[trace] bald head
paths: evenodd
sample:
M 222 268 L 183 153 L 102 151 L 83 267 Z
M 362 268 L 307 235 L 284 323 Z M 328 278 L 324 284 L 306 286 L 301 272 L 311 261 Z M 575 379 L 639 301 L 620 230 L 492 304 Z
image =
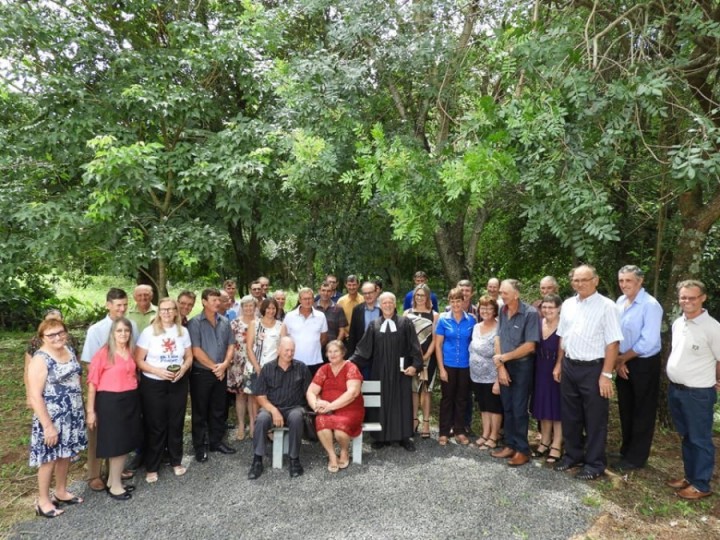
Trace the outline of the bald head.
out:
M 136 286 L 133 293 L 133 297 L 137 307 L 142 313 L 146 313 L 150 308 L 153 297 L 153 292 L 152 287 L 143 284 Z
M 281 337 L 278 346 L 278 359 L 279 363 L 286 366 L 290 364 L 293 358 L 295 350 L 295 344 L 293 339 L 289 336 Z

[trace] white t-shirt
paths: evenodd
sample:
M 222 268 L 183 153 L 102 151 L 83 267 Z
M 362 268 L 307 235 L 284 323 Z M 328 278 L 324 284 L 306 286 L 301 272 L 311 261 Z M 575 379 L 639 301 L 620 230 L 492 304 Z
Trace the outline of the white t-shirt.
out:
M 151 325 L 142 332 L 136 345 L 148 351 L 145 361 L 152 366 L 166 369 L 169 365 L 174 364 L 181 365 L 184 361 L 185 351 L 191 348 L 191 342 L 188 330 L 182 327 L 182 335 L 178 337 L 178 326 L 166 329 L 164 333 L 160 335 L 154 335 L 155 328 Z M 162 380 L 158 377 L 149 373 L 142 373 L 146 377 L 157 380 Z

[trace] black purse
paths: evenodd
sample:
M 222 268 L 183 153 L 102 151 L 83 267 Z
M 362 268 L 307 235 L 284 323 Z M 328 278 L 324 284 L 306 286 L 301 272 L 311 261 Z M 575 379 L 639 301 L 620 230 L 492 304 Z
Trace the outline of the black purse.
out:
M 319 440 L 317 434 L 315 423 L 315 417 L 317 413 L 306 409 L 303 413 L 304 429 L 304 438 L 312 442 L 316 442 Z

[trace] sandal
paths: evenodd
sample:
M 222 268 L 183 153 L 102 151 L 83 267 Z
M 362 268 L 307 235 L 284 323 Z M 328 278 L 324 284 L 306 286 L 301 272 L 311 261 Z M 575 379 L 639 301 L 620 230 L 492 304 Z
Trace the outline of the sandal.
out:
M 55 494 L 51 497 L 57 504 L 57 506 L 64 505 L 75 505 L 84 502 L 83 498 L 77 496 L 73 496 L 69 499 L 61 499 Z
M 455 436 L 455 439 L 458 444 L 464 445 L 468 445 L 469 443 L 469 439 L 463 434 L 459 434 Z
M 350 463 L 349 460 L 347 461 L 339 461 L 338 464 L 338 468 L 341 470 L 346 469 L 348 468 Z
M 595 480 L 601 477 L 603 473 L 593 471 L 585 469 L 575 475 L 575 478 L 579 480 L 590 481 Z
M 430 424 L 429 420 L 423 420 L 423 426 L 424 428 L 426 424 L 427 426 L 427 430 L 423 430 L 422 434 L 421 432 L 421 438 L 426 439 L 430 438 L 431 434 L 430 433 Z
M 419 424 L 419 420 L 417 417 L 413 419 L 414 424 L 413 425 L 413 433 L 417 433 L 418 431 Z
M 35 512 L 37 516 L 41 516 L 47 518 L 54 518 L 60 516 L 65 512 L 62 510 L 60 510 L 54 507 L 50 510 L 46 512 L 42 510 L 38 503 L 35 507 Z
M 475 445 L 481 448 L 486 442 L 487 440 L 486 438 L 481 436 L 482 437 L 478 438 L 475 442 Z
M 538 458 L 546 456 L 548 453 L 550 448 L 547 444 L 542 443 L 536 447 L 536 449 L 531 452 L 532 457 L 534 458 Z M 544 450 L 540 450 L 541 447 L 544 447 Z
M 186 474 L 187 470 L 184 466 L 180 465 L 176 466 L 174 466 L 173 469 L 175 476 L 182 476 Z
M 96 477 L 88 481 L 88 485 L 92 491 L 97 492 L 101 492 L 106 490 L 106 486 L 104 481 L 100 477 Z
M 561 459 L 562 455 L 561 449 L 553 447 L 550 447 L 550 451 L 547 456 L 545 460 L 546 463 L 551 464 L 555 464 Z M 552 456 L 552 451 L 556 451 L 558 454 L 557 456 L 553 455 Z
M 488 438 L 485 443 L 484 443 L 480 449 L 483 450 L 495 450 L 497 447 L 497 441 L 496 439 Z M 488 444 L 490 442 L 494 443 L 492 445 Z
M 440 436 L 438 439 L 438 441 L 439 445 L 444 446 L 446 446 L 448 442 L 448 437 L 446 436 Z
M 150 472 L 146 474 L 146 478 L 145 479 L 148 484 L 156 483 L 157 482 L 159 477 L 157 472 Z
M 337 465 L 333 465 L 329 463 L 327 467 L 328 471 L 331 473 L 337 473 L 339 469 L 339 466 Z

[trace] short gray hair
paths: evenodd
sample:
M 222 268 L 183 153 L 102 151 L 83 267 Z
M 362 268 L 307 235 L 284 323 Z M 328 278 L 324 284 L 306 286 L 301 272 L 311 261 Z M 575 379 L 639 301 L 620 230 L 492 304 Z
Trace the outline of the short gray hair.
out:
M 631 273 L 635 275 L 636 277 L 641 279 L 644 278 L 645 273 L 642 269 L 635 265 L 626 265 L 619 269 L 618 274 L 622 274 Z

